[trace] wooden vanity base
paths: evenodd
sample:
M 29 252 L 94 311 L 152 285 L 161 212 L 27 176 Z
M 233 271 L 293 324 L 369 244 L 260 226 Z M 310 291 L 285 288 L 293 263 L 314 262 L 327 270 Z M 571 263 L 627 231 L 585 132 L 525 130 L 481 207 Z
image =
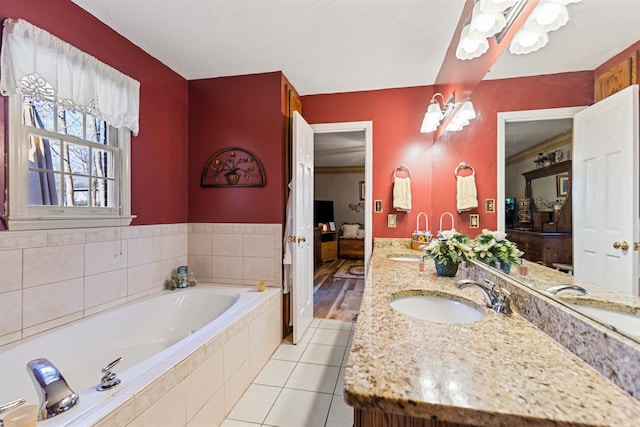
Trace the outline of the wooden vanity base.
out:
M 439 420 L 435 417 L 429 419 L 386 413 L 380 411 L 354 408 L 354 427 L 474 427 L 467 424 L 452 423 Z

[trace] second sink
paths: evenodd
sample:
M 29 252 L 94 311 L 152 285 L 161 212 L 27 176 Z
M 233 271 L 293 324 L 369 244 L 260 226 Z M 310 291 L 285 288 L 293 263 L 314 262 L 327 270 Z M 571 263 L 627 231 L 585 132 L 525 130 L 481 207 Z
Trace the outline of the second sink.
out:
M 459 324 L 474 322 L 481 319 L 484 315 L 484 311 L 480 309 L 459 301 L 439 295 L 404 295 L 400 296 L 395 296 L 389 303 L 395 310 L 415 318 L 434 322 Z

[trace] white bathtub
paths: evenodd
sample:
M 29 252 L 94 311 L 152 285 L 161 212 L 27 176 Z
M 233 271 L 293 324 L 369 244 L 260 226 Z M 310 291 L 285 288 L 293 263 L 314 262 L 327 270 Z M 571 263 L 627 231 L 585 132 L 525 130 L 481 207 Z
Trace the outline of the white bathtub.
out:
M 193 288 L 163 292 L 82 320 L 43 335 L 34 337 L 4 348 L 0 355 L 0 403 L 22 398 L 27 399 L 28 403 L 38 403 L 35 388 L 26 370 L 26 363 L 37 358 L 46 358 L 58 368 L 71 388 L 80 396 L 79 405 L 64 413 L 39 423 L 45 426 L 55 426 L 89 422 L 92 411 L 100 410 L 102 417 L 104 408 L 122 393 L 128 396 L 134 395 L 151 380 L 139 381 L 141 377 L 149 377 L 149 372 L 154 370 L 161 376 L 164 367 L 170 369 L 180 362 L 180 357 L 176 358 L 176 354 L 189 355 L 222 332 L 230 325 L 257 306 L 277 289 L 271 289 L 264 293 L 245 287 L 199 285 Z M 119 357 L 124 358 L 113 370 L 121 380 L 121 384 L 107 391 L 99 392 L 94 390 L 100 381 L 102 367 Z

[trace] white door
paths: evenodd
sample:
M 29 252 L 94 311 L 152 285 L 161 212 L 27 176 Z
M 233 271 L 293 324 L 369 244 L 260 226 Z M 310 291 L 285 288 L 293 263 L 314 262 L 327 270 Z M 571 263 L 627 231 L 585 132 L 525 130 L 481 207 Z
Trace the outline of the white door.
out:
M 599 284 L 606 285 L 619 291 L 638 295 L 638 252 L 634 250 L 634 242 L 638 241 L 638 133 L 639 129 L 638 86 L 634 85 L 607 98 L 576 114 L 574 121 L 574 155 L 572 184 L 574 259 L 574 276 Z
M 292 290 L 293 322 L 293 343 L 297 344 L 313 320 L 313 193 L 314 163 L 313 130 L 299 113 L 294 111 L 293 126 L 292 164 L 295 169 L 292 173 L 292 193 L 295 209 L 293 224 L 294 236 L 288 236 L 289 240 L 295 239 L 294 249 L 292 255 L 292 275 L 293 279 Z

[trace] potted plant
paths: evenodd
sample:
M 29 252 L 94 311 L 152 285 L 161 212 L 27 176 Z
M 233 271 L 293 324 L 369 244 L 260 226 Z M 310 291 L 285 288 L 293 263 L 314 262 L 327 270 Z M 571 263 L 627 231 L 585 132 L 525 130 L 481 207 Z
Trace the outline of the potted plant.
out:
M 453 229 L 452 230 L 440 231 L 437 236 L 425 249 L 425 254 L 434 260 L 438 275 L 442 276 L 451 277 L 455 276 L 460 263 L 474 257 L 474 253 L 472 249 L 468 244 L 470 240 L 469 236 L 464 235 Z
M 514 243 L 506 239 L 506 233 L 498 231 L 490 231 L 485 229 L 475 238 L 473 244 L 473 249 L 476 259 L 487 264 L 495 267 L 499 266 L 507 275 L 510 271 L 511 264 L 517 264 L 520 258 L 523 254 Z

